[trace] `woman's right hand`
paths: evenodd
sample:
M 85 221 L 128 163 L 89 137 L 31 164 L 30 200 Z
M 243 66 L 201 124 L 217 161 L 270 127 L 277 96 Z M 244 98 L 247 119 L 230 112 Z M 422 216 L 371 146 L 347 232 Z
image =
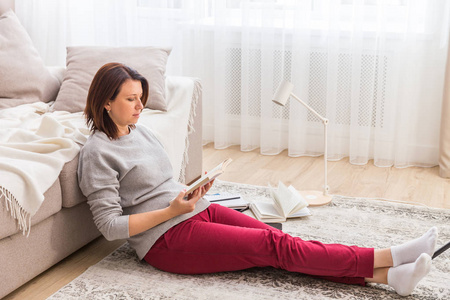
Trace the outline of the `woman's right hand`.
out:
M 185 189 L 181 191 L 177 197 L 169 202 L 169 208 L 175 216 L 191 212 L 195 209 L 195 206 L 201 197 L 203 193 L 204 187 L 201 187 L 192 192 L 191 195 L 189 195 L 188 199 L 185 199 L 186 193 L 185 195 L 186 190 Z

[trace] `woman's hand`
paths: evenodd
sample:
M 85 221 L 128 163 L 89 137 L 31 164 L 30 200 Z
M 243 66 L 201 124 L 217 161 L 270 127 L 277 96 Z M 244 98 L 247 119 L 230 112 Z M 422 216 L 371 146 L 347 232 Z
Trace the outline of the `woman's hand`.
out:
M 200 196 L 202 197 L 207 193 L 212 186 L 214 182 L 215 179 L 214 179 L 208 183 L 202 187 L 204 187 L 204 193 Z
M 188 199 L 185 199 L 185 195 L 186 189 L 182 190 L 176 198 L 169 202 L 169 208 L 175 217 L 176 216 L 191 212 L 195 209 L 195 206 L 198 201 L 206 192 L 204 192 L 204 187 L 200 187 L 192 192 L 188 197 Z
M 136 214 L 129 215 L 129 235 L 132 236 L 154 227 L 176 216 L 191 212 L 195 209 L 195 206 L 199 199 L 204 196 L 211 187 L 214 181 L 211 182 L 195 190 L 186 198 L 186 189 L 182 190 L 176 198 L 169 202 L 169 206 L 163 209 Z
M 176 216 L 187 213 L 192 212 L 195 208 L 195 206 L 198 201 L 206 192 L 204 187 L 201 187 L 189 195 L 189 199 L 185 200 L 185 194 L 186 190 L 182 190 L 176 198 L 169 202 L 169 207 L 161 209 L 137 214 L 133 214 L 129 216 L 129 235 L 132 236 L 154 227 Z
M 191 193 L 187 197 L 187 201 L 186 198 L 185 189 L 181 191 L 179 195 L 174 199 L 170 203 L 169 208 L 174 215 L 175 216 L 187 213 L 192 212 L 195 208 L 196 203 L 206 194 L 213 184 L 214 180 L 211 181 L 203 186 L 198 188 Z
M 200 197 L 201 198 L 207 193 L 213 184 L 214 180 L 213 178 L 213 180 L 206 184 L 201 187 L 198 188 L 192 193 L 188 195 L 188 199 L 191 199 L 189 198 L 193 197 L 194 192 L 199 190 L 200 190 Z M 201 190 L 199 189 L 203 189 Z

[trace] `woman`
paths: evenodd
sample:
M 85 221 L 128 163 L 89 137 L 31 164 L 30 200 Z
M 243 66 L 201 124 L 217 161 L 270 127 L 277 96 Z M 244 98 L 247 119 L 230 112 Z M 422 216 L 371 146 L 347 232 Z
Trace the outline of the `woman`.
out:
M 90 86 L 85 113 L 92 134 L 80 152 L 78 175 L 80 188 L 88 200 L 96 226 L 108 240 L 126 238 L 139 257 L 158 269 L 176 273 L 192 274 L 239 270 L 248 268 L 269 266 L 312 275 L 338 282 L 363 285 L 367 282 L 383 283 L 393 287 L 399 295 L 409 295 L 418 283 L 429 271 L 437 237 L 437 229 L 433 227 L 421 237 L 402 245 L 384 249 L 365 248 L 335 244 L 326 245 L 316 241 L 304 241 L 297 237 L 293 237 L 241 213 L 209 202 L 202 198 L 211 187 L 212 182 L 186 196 L 184 186 L 172 178 L 172 167 L 162 146 L 152 133 L 140 126 L 136 126 L 140 114 L 148 99 L 148 82 L 137 71 L 118 63 L 109 63 L 100 68 Z

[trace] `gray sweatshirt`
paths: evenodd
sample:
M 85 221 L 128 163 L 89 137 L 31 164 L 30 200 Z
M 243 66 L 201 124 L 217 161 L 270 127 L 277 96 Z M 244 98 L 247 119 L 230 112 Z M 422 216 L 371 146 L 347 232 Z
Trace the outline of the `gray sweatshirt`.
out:
M 88 139 L 80 153 L 78 171 L 78 182 L 83 193 L 87 198 L 96 226 L 107 240 L 128 239 L 130 246 L 134 248 L 139 258 L 142 259 L 159 237 L 172 227 L 209 207 L 209 202 L 203 198 L 198 201 L 193 212 L 175 217 L 135 236 L 130 237 L 128 225 L 130 215 L 164 208 L 169 206 L 169 202 L 177 196 L 184 186 L 173 179 L 173 170 L 168 157 L 162 145 L 151 132 L 139 125 L 129 134 L 112 141 L 102 132 L 96 131 Z

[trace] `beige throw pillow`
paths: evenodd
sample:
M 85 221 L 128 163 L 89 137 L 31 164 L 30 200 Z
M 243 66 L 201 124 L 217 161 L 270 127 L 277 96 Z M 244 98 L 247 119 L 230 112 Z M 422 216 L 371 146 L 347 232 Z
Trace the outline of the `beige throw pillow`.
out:
M 0 16 L 0 109 L 40 101 L 47 102 L 55 100 L 60 84 L 57 78 L 53 76 L 45 66 L 43 61 L 34 46 L 31 39 L 17 17 L 12 10 L 9 10 Z
M 149 83 L 149 97 L 146 107 L 157 110 L 167 111 L 167 107 L 165 99 L 165 72 L 167 59 L 170 53 L 170 49 L 151 47 L 119 47 L 115 48 L 107 47 L 67 47 L 66 71 L 63 82 L 54 105 L 54 109 L 75 112 L 83 111 L 85 107 L 88 92 L 92 79 L 100 67 L 109 62 L 116 62 L 121 63 L 133 68 L 147 79 Z

